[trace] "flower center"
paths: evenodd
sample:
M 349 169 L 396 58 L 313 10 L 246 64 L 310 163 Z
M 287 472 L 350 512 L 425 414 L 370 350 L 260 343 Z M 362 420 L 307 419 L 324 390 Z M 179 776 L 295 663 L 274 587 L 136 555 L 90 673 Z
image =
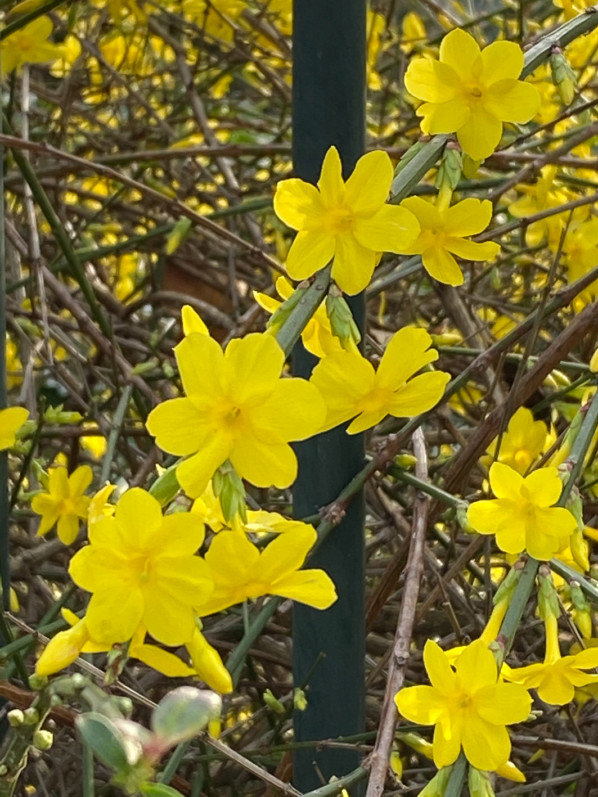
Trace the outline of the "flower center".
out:
M 328 213 L 327 221 L 330 231 L 335 234 L 341 234 L 349 232 L 353 226 L 353 215 L 350 209 L 342 206 L 331 209 Z
M 245 589 L 245 593 L 247 598 L 257 598 L 268 593 L 268 588 L 264 583 L 256 581 L 246 583 Z
M 462 711 L 466 711 L 471 708 L 472 704 L 472 696 L 468 693 L 460 693 L 457 698 L 457 708 Z
M 360 400 L 358 406 L 359 412 L 375 412 L 387 408 L 393 395 L 391 389 L 376 387 Z
M 473 83 L 466 87 L 465 92 L 466 96 L 470 103 L 478 104 L 482 101 L 484 93 L 481 85 L 477 83 Z

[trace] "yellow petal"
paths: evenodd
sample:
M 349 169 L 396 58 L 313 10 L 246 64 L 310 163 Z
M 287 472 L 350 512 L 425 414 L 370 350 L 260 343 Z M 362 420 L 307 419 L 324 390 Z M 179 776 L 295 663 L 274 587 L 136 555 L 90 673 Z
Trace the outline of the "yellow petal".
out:
M 190 399 L 185 397 L 167 400 L 153 409 L 147 418 L 146 426 L 151 435 L 155 437 L 157 446 L 168 453 L 180 456 L 186 456 L 195 452 L 203 447 L 213 432 L 206 420 L 205 413 L 201 413 Z
M 274 337 L 268 334 L 251 333 L 242 338 L 233 339 L 228 345 L 225 354 L 226 393 L 239 406 L 249 401 L 259 400 L 262 395 L 264 399 L 278 386 L 285 359 L 284 353 Z
M 495 82 L 487 91 L 484 97 L 484 108 L 498 119 L 510 122 L 525 123 L 533 119 L 540 107 L 540 94 L 535 86 L 529 83 L 510 79 Z
M 188 396 L 204 396 L 219 385 L 220 377 L 224 356 L 219 343 L 209 336 L 198 332 L 191 332 L 176 346 L 174 350 L 184 390 Z
M 358 160 L 354 170 L 346 183 L 344 201 L 345 205 L 352 209 L 355 214 L 361 217 L 366 217 L 375 213 L 387 200 L 393 177 L 393 167 L 388 153 L 381 150 L 375 150 L 364 155 Z
M 464 81 L 470 81 L 474 76 L 474 67 L 480 55 L 480 49 L 477 43 L 471 34 L 458 28 L 451 31 L 442 39 L 439 50 L 439 55 L 440 61 L 451 66 L 460 78 Z
M 413 244 L 420 231 L 420 226 L 415 216 L 407 208 L 388 205 L 383 205 L 371 216 L 356 220 L 354 226 L 354 235 L 358 242 L 366 248 L 381 252 L 387 251 L 396 253 L 400 253 Z
M 151 495 L 141 488 L 136 487 L 125 492 L 118 501 L 115 513 L 115 521 L 125 534 L 132 548 L 141 549 L 146 541 L 152 538 L 157 530 L 161 527 L 163 518 L 160 503 Z
M 546 467 L 534 471 L 524 479 L 524 489 L 523 493 L 535 506 L 542 507 L 552 507 L 559 499 L 562 491 L 563 485 L 561 480 L 555 467 Z
M 338 598 L 334 584 L 330 578 L 322 569 L 309 569 L 295 572 L 278 579 L 273 586 L 272 593 L 304 604 L 320 610 L 328 609 Z
M 454 763 L 458 756 L 461 748 L 461 727 L 462 723 L 458 721 L 451 722 L 451 718 L 447 716 L 446 721 L 435 726 L 433 740 L 433 758 L 434 762 L 438 768 L 446 767 Z
M 496 685 L 497 677 L 497 665 L 493 655 L 484 640 L 478 639 L 468 645 L 459 656 L 455 664 L 458 680 L 462 687 L 472 692 L 488 685 Z
M 395 697 L 395 702 L 401 715 L 410 721 L 425 725 L 437 723 L 440 717 L 446 710 L 447 706 L 445 698 L 435 689 L 429 686 L 415 686 L 401 689 Z
M 314 229 L 320 224 L 324 210 L 318 190 L 311 184 L 297 178 L 292 178 L 278 182 L 273 202 L 274 212 L 286 225 L 296 230 Z
M 295 481 L 297 474 L 297 459 L 291 447 L 285 443 L 265 443 L 261 440 L 248 434 L 235 442 L 230 454 L 230 459 L 239 475 L 258 487 L 267 487 L 274 486 L 284 489 L 288 487 Z
M 463 750 L 469 762 L 478 769 L 489 771 L 493 771 L 508 760 L 511 750 L 511 744 L 508 732 L 504 726 L 493 725 L 476 716 L 471 716 L 463 723 L 462 736 Z
M 470 118 L 465 125 L 457 130 L 457 138 L 464 152 L 474 160 L 481 161 L 491 155 L 500 143 L 502 132 L 502 122 L 482 107 L 478 107 L 471 110 Z
M 326 407 L 324 401 L 315 385 L 302 379 L 295 378 L 280 380 L 272 394 L 253 410 L 251 416 L 256 435 L 265 442 L 279 443 L 307 439 L 321 430 L 326 414 Z
M 438 358 L 438 352 L 432 348 L 432 340 L 428 332 L 422 328 L 404 327 L 396 332 L 388 343 L 376 373 L 376 386 L 395 390 L 420 369 Z
M 428 639 L 425 644 L 423 656 L 424 662 L 428 676 L 433 687 L 444 695 L 449 695 L 456 689 L 456 675 L 450 665 L 448 657 L 445 653 L 434 640 Z
M 519 496 L 524 480 L 514 469 L 503 463 L 496 462 L 492 464 L 489 472 L 490 482 L 493 492 L 497 498 L 502 498 L 514 500 Z
M 89 637 L 86 621 L 82 619 L 70 628 L 60 632 L 53 637 L 43 651 L 36 664 L 35 673 L 40 676 L 48 676 L 63 669 L 78 658 Z
M 199 452 L 185 460 L 177 467 L 176 474 L 179 483 L 189 497 L 196 498 L 204 492 L 215 471 L 230 455 L 232 443 L 228 437 L 213 434 Z
M 498 684 L 486 687 L 478 691 L 475 696 L 475 707 L 482 719 L 495 725 L 501 725 L 523 722 L 528 718 L 531 708 L 531 698 L 526 689 L 518 684 L 512 684 L 498 683 Z
M 427 272 L 435 279 L 442 283 L 457 286 L 462 284 L 464 280 L 463 273 L 452 255 L 444 249 L 439 247 L 431 247 L 422 252 L 422 263 Z
M 441 103 L 454 99 L 459 80 L 457 75 L 452 68 L 428 57 L 416 57 L 411 60 L 404 78 L 406 89 L 415 97 L 430 103 Z
M 337 235 L 336 246 L 332 269 L 332 277 L 342 291 L 350 295 L 354 295 L 365 289 L 370 282 L 377 260 L 376 252 L 362 246 L 352 234 Z
M 305 231 L 299 232 L 290 248 L 285 265 L 290 278 L 297 280 L 302 280 L 306 279 L 328 264 L 335 254 L 335 237 L 330 233 L 324 230 L 318 231 Z
M 344 189 L 344 185 L 342 177 L 342 166 L 340 156 L 336 147 L 332 146 L 327 151 L 323 160 L 320 177 L 318 183 L 322 205 L 325 209 L 334 208 L 343 203 Z
M 183 332 L 185 336 L 195 332 L 204 335 L 209 335 L 208 328 L 194 308 L 189 305 L 184 305 L 181 310 L 181 315 Z
M 481 78 L 486 86 L 504 79 L 515 79 L 520 76 L 524 63 L 523 53 L 520 46 L 516 42 L 502 41 L 496 41 L 485 47 L 481 54 L 483 69 Z
M 395 392 L 388 409 L 389 414 L 398 417 L 410 417 L 432 409 L 441 399 L 447 384 L 450 378 L 450 374 L 440 371 L 432 371 L 414 377 L 405 385 Z
M 481 201 L 473 198 L 467 198 L 448 208 L 445 215 L 445 231 L 449 236 L 463 237 L 477 234 L 485 230 L 490 222 L 492 215 L 492 203 L 488 200 Z

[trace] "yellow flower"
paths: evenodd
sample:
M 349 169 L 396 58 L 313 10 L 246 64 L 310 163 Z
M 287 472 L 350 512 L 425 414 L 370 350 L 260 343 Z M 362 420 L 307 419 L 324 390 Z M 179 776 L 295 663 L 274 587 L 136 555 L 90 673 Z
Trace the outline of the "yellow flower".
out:
M 225 519 L 219 499 L 214 493 L 211 481 L 202 495 L 194 501 L 191 511 L 198 515 L 200 519 L 216 533 L 231 528 L 251 534 L 286 533 L 307 528 L 311 528 L 301 521 L 289 519 L 278 513 L 261 510 L 247 510 L 247 520 L 244 524 L 239 515 L 235 515 L 231 525 Z
M 576 197 L 573 193 L 560 184 L 556 166 L 550 165 L 544 167 L 540 172 L 540 178 L 533 184 L 520 184 L 515 187 L 522 195 L 508 206 L 509 212 L 516 218 L 525 218 L 547 210 L 554 209 Z M 526 243 L 530 246 L 537 246 L 546 240 L 553 246 L 558 246 L 562 232 L 568 220 L 570 212 L 563 212 L 552 215 L 526 225 L 525 234 Z M 574 217 L 585 217 L 588 212 L 586 208 L 579 208 L 574 211 Z
M 41 515 L 41 519 L 37 534 L 42 537 L 57 523 L 57 532 L 60 539 L 65 545 L 69 545 L 76 539 L 79 528 L 79 519 L 86 520 L 91 498 L 84 495 L 85 491 L 91 483 L 93 476 L 91 468 L 86 465 L 81 465 L 69 476 L 65 467 L 60 466 L 52 469 L 49 473 L 46 492 L 40 493 L 33 497 L 31 506 L 35 513 Z
M 357 351 L 345 351 L 325 357 L 315 366 L 311 379 L 327 401 L 327 416 L 322 430 L 330 429 L 350 419 L 355 418 L 346 431 L 351 434 L 361 432 L 376 425 L 388 414 L 398 417 L 410 417 L 431 409 L 441 398 L 450 375 L 440 371 L 431 371 L 412 377 L 416 372 L 439 357 L 437 351 L 429 348 L 432 342 L 430 336 L 425 330 L 411 327 L 407 327 L 398 331 L 390 340 L 377 370 Z
M 328 575 L 322 570 L 317 569 L 299 570 L 317 538 L 315 530 L 306 524 L 304 529 L 282 534 L 271 542 L 261 551 L 244 534 L 237 531 L 222 532 L 214 538 L 205 556 L 215 585 L 214 592 L 197 606 L 200 616 L 211 614 L 244 601 L 266 595 L 276 595 L 298 601 L 319 609 L 326 609 L 337 599 L 335 587 Z
M 29 24 L 19 29 L 0 42 L 0 59 L 3 73 L 6 74 L 26 64 L 51 61 L 62 56 L 60 47 L 47 41 L 53 30 L 52 20 L 46 16 L 40 16 Z
M 90 636 L 101 643 L 125 642 L 131 638 L 141 624 L 154 638 L 166 645 L 184 644 L 191 639 L 195 625 L 193 605 L 206 598 L 212 590 L 212 584 L 206 563 L 194 554 L 204 540 L 204 525 L 192 513 L 175 513 L 163 517 L 159 502 L 143 489 L 133 488 L 124 493 L 117 504 L 114 516 L 101 518 L 89 528 L 90 545 L 80 550 L 71 561 L 69 573 L 77 585 L 92 593 L 86 616 Z
M 573 282 L 582 277 L 595 266 L 598 261 L 598 219 L 594 218 L 588 221 L 574 222 L 569 226 L 562 244 L 563 258 L 568 271 L 569 282 Z M 589 285 L 577 299 L 573 306 L 578 306 L 598 296 L 598 279 Z
M 232 680 L 217 651 L 207 641 L 196 626 L 190 640 L 186 644 L 193 666 L 187 664 L 171 652 L 145 642 L 146 630 L 141 624 L 134 633 L 129 645 L 128 655 L 139 660 L 169 677 L 184 677 L 195 676 L 203 681 L 211 688 L 221 693 L 228 693 L 232 691 Z M 50 640 L 37 661 L 35 671 L 38 676 L 48 676 L 62 670 L 78 658 L 81 653 L 91 653 L 106 652 L 111 649 L 113 643 L 99 642 L 91 637 L 86 617 L 80 618 L 68 609 L 62 609 L 62 615 L 71 627 L 58 633 Z
M 380 252 L 401 252 L 414 241 L 419 231 L 419 224 L 413 215 L 404 208 L 386 204 L 393 177 L 392 163 L 387 153 L 380 151 L 370 152 L 359 159 L 352 174 L 345 184 L 342 177 L 340 156 L 334 146 L 326 153 L 317 187 L 298 178 L 284 180 L 278 183 L 274 200 L 274 209 L 279 218 L 290 227 L 298 231 L 287 257 L 286 270 L 294 280 L 304 280 L 332 261 L 332 277 L 343 291 L 352 295 L 361 292 L 369 283 Z
M 496 661 L 484 641 L 476 640 L 466 647 L 457 658 L 453 668 L 446 653 L 432 640 L 427 640 L 424 650 L 424 661 L 431 686 L 417 686 L 401 689 L 395 699 L 399 712 L 408 720 L 425 725 L 434 725 L 433 754 L 435 765 L 440 768 L 454 763 L 462 748 L 467 759 L 476 768 L 493 772 L 508 761 L 511 745 L 506 725 L 524 721 L 529 715 L 531 700 L 526 690 L 518 685 L 499 682 Z
M 417 114 L 423 117 L 421 124 L 422 131 L 427 134 L 456 133 L 463 151 L 477 162 L 486 158 L 496 149 L 502 136 L 503 122 L 525 123 L 533 118 L 540 106 L 540 97 L 536 87 L 518 80 L 524 64 L 522 49 L 514 42 L 496 41 L 481 51 L 473 37 L 463 30 L 455 29 L 445 36 L 440 45 L 439 60 L 421 57 L 411 60 L 405 76 L 405 85 L 411 94 L 425 103 L 417 109 Z
M 468 198 L 457 203 L 451 207 L 443 207 L 418 197 L 410 197 L 402 201 L 401 206 L 412 212 L 416 217 L 422 230 L 414 243 L 404 249 L 404 254 L 421 254 L 424 267 L 432 277 L 445 284 L 458 285 L 463 284 L 463 275 L 454 255 L 467 260 L 485 261 L 494 259 L 500 251 L 500 246 L 495 242 L 476 243 L 465 238 L 481 232 L 490 224 L 492 213 L 491 201 Z
M 271 335 L 253 334 L 230 342 L 223 353 L 218 343 L 206 335 L 191 333 L 174 349 L 186 397 L 169 400 L 155 408 L 148 417 L 147 427 L 159 447 L 172 454 L 189 457 L 177 467 L 177 477 L 184 490 L 192 497 L 201 495 L 217 468 L 229 458 L 239 475 L 257 486 L 286 488 L 296 479 L 298 461 L 288 442 L 308 438 L 319 431 L 325 414 L 324 403 L 316 388 L 305 380 L 295 378 L 281 379 L 285 356 L 275 339 Z
M 15 444 L 16 435 L 27 419 L 29 414 L 27 409 L 20 407 L 10 407 L 0 411 L 0 450 L 4 450 L 11 447 Z
M 540 560 L 548 560 L 565 547 L 577 524 L 575 517 L 568 509 L 553 506 L 558 500 L 562 491 L 562 483 L 555 467 L 539 468 L 525 478 L 507 465 L 496 461 L 489 471 L 490 485 L 497 499 L 479 501 L 470 505 L 467 515 L 468 521 L 476 531 L 482 534 L 495 534 L 498 547 L 508 554 L 518 554 L 525 550 L 533 557 Z
M 526 473 L 534 462 L 536 462 L 545 449 L 548 436 L 548 430 L 544 421 L 534 421 L 532 411 L 525 407 L 520 407 L 514 414 L 509 422 L 507 429 L 500 439 L 500 449 L 496 455 L 498 437 L 487 448 L 488 457 L 509 466 L 522 475 Z
M 547 703 L 554 705 L 564 705 L 573 700 L 575 688 L 597 683 L 598 675 L 582 671 L 598 667 L 598 648 L 594 647 L 583 650 L 573 655 L 561 656 L 558 639 L 558 620 L 553 614 L 549 614 L 545 620 L 546 634 L 546 650 L 544 662 L 514 669 L 504 665 L 502 674 L 505 679 L 522 685 L 527 689 L 535 688 L 540 698 Z
M 332 333 L 331 325 L 327 313 L 325 303 L 322 302 L 303 330 L 301 337 L 305 348 L 315 356 L 319 358 L 332 353 L 340 351 L 342 347 L 339 338 Z M 282 303 L 263 293 L 254 291 L 253 295 L 257 303 L 267 312 L 273 314 Z M 276 290 L 283 300 L 288 300 L 293 293 L 293 286 L 285 277 L 279 277 L 276 282 Z

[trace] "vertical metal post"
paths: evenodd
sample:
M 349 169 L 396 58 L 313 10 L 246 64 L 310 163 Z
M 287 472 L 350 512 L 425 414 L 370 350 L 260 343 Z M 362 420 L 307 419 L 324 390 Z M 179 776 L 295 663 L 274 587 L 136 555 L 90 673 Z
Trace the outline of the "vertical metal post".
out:
M 294 607 L 293 652 L 294 686 L 307 686 L 307 709 L 295 712 L 295 737 L 297 741 L 318 740 L 363 732 L 365 721 L 364 669 L 365 643 L 364 610 L 364 506 L 362 494 L 354 499 L 340 525 L 331 533 L 310 562 L 310 566 L 324 568 L 337 585 L 338 601 L 324 613 L 298 604 Z M 317 180 L 325 151 L 334 144 L 340 152 L 345 180 L 364 151 L 365 125 L 366 0 L 294 0 L 293 63 L 293 155 L 295 175 L 313 183 Z M 365 463 L 363 435 L 348 436 L 341 427 L 296 446 L 300 474 L 294 488 L 294 506 L 296 517 L 310 515 L 333 500 Z M 358 754 L 352 750 L 324 749 L 318 752 L 315 747 L 294 751 L 294 783 L 302 792 L 316 788 L 333 775 L 342 776 L 360 764 Z M 299 343 L 293 354 L 293 372 L 308 377 L 316 361 Z M 365 314 L 365 301 L 362 294 L 349 300 L 356 322 L 363 333 Z

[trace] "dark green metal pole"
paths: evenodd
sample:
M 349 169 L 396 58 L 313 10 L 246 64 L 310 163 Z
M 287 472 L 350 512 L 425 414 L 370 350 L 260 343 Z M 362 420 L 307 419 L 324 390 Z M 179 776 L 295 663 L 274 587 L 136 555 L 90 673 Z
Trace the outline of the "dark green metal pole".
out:
M 362 494 L 352 502 L 342 523 L 328 536 L 309 564 L 326 570 L 336 584 L 339 599 L 329 610 L 322 612 L 296 604 L 294 611 L 294 686 L 306 687 L 307 709 L 295 712 L 295 737 L 297 741 L 318 740 L 363 732 L 365 723 L 364 668 L 365 647 L 364 606 L 364 506 Z M 293 65 L 293 154 L 295 175 L 311 182 L 317 181 L 325 152 L 332 144 L 339 148 L 346 180 L 365 148 L 365 124 L 366 0 L 294 0 Z M 294 488 L 294 509 L 297 517 L 310 515 L 333 500 L 364 464 L 364 444 L 362 435 L 349 437 L 341 428 L 298 445 L 299 476 Z M 342 776 L 359 765 L 359 755 L 352 750 L 324 749 L 317 752 L 315 747 L 294 752 L 294 783 L 302 791 L 314 790 L 333 775 Z M 316 361 L 299 343 L 293 354 L 293 373 L 308 377 Z M 357 324 L 363 332 L 366 311 L 362 294 L 349 300 Z

